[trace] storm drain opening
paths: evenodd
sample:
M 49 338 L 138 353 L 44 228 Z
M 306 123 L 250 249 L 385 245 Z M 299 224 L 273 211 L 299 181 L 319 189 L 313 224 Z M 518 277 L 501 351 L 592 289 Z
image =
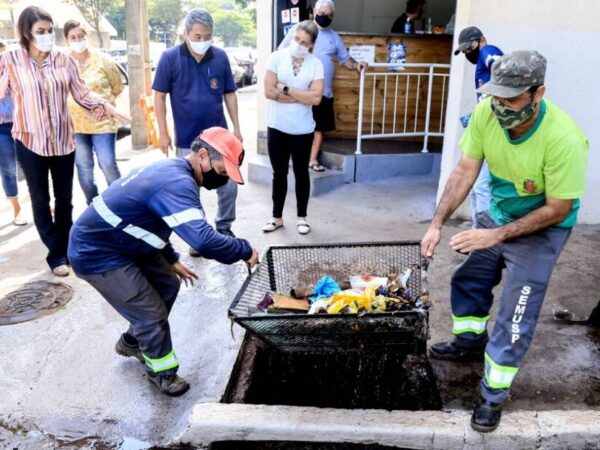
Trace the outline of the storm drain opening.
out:
M 44 281 L 37 281 L 35 282 L 27 283 L 20 287 L 9 289 L 4 293 L 0 293 L 0 325 L 9 325 L 23 322 L 35 319 L 55 312 L 65 306 L 71 299 L 73 295 L 73 290 L 68 284 Z
M 349 409 L 358 408 L 397 410 L 438 410 L 443 407 L 433 371 L 426 354 L 426 343 L 429 334 L 428 319 L 427 264 L 421 259 L 419 242 L 385 242 L 269 247 L 258 269 L 248 277 L 229 310 L 230 318 L 248 331 L 245 337 L 222 402 L 276 405 L 324 407 Z M 358 278 L 391 280 L 393 274 L 406 274 L 402 283 L 407 299 L 398 307 L 375 310 L 368 307 L 353 313 L 287 313 L 260 310 L 267 292 L 276 295 L 292 292 L 299 287 L 314 287 L 322 277 L 327 276 L 341 282 Z
M 396 447 L 392 447 L 375 444 L 363 444 L 333 443 L 321 442 L 317 443 L 309 442 L 301 442 L 283 441 L 279 442 L 265 441 L 244 442 L 240 441 L 224 441 L 211 444 L 208 448 L 210 450 L 409 450 Z

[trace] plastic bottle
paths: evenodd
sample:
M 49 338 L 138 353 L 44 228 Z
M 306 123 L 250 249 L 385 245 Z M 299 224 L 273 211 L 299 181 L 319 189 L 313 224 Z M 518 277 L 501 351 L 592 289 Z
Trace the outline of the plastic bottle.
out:
M 427 34 L 431 34 L 433 29 L 432 24 L 432 22 L 431 17 L 428 17 L 426 25 L 426 32 Z
M 407 18 L 407 19 L 404 25 L 404 34 L 412 34 L 413 32 L 413 23 L 412 23 L 410 18 Z

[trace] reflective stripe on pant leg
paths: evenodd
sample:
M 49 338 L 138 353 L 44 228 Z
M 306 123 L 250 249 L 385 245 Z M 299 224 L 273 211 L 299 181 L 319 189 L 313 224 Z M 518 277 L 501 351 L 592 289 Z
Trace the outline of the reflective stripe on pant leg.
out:
M 453 315 L 453 334 L 456 335 L 469 332 L 474 333 L 478 335 L 483 334 L 486 330 L 487 321 L 489 320 L 489 315 L 484 317 L 466 316 L 460 317 Z
M 146 365 L 152 372 L 157 373 L 163 372 L 171 369 L 178 368 L 179 364 L 175 355 L 174 351 L 170 351 L 166 356 L 159 358 L 151 358 L 146 355 L 142 353 L 145 360 Z
M 504 366 L 495 363 L 487 352 L 485 354 L 485 370 L 484 375 L 485 381 L 490 388 L 495 389 L 509 389 L 519 369 L 518 367 Z

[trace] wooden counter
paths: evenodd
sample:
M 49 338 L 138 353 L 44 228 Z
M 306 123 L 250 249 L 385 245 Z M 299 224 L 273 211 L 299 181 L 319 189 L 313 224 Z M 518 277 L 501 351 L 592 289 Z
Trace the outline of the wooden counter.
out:
M 338 32 L 347 48 L 360 45 L 376 45 L 375 63 L 386 63 L 388 52 L 387 46 L 389 42 L 403 42 L 406 46 L 406 63 L 431 63 L 450 64 L 452 45 L 452 35 L 419 35 L 385 34 L 380 35 Z M 326 135 L 341 138 L 355 138 L 358 114 L 359 94 L 359 75 L 357 71 L 348 69 L 336 63 L 336 70 L 333 83 L 336 124 L 337 130 Z M 432 103 L 431 119 L 433 124 L 441 120 L 445 107 L 440 107 L 440 100 Z M 408 102 L 409 106 L 407 125 L 410 130 L 414 123 L 414 116 L 416 101 L 411 95 L 410 99 L 397 99 Z M 421 84 L 418 90 L 419 94 L 419 118 L 424 118 L 427 93 Z M 442 87 L 437 82 L 434 88 L 434 99 L 439 99 L 442 94 Z M 383 82 L 377 81 L 377 96 L 382 98 L 384 94 Z M 365 104 L 365 116 L 371 114 L 370 104 Z M 394 118 L 390 114 L 386 114 L 386 123 L 391 124 Z M 388 101 L 394 98 L 390 88 L 386 97 Z M 382 115 L 382 109 L 376 107 L 375 114 Z M 415 81 L 412 91 L 417 93 L 417 86 Z M 404 117 L 404 107 L 402 107 L 402 122 Z M 400 118 L 396 116 L 397 122 Z

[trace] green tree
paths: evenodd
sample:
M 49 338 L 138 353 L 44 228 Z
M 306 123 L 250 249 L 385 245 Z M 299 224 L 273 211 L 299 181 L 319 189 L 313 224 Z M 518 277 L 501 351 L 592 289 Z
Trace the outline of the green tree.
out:
M 103 41 L 100 24 L 101 20 L 104 15 L 116 0 L 73 0 L 75 4 L 79 9 L 86 20 L 97 33 L 99 40 L 100 47 L 103 48 Z
M 118 35 L 121 39 L 126 39 L 126 28 L 125 5 L 125 0 L 114 0 L 111 6 L 106 10 L 105 16 L 117 31 Z
M 252 0 L 189 0 L 186 4 L 186 8 L 201 7 L 207 9 L 213 17 L 214 23 L 214 35 L 222 40 L 225 46 L 237 46 L 241 45 L 255 47 L 256 45 L 256 9 Z
M 169 47 L 173 44 L 176 38 L 177 30 L 185 14 L 182 8 L 182 3 L 178 0 L 150 0 L 148 6 L 148 17 L 151 39 L 159 41 L 164 41 Z

